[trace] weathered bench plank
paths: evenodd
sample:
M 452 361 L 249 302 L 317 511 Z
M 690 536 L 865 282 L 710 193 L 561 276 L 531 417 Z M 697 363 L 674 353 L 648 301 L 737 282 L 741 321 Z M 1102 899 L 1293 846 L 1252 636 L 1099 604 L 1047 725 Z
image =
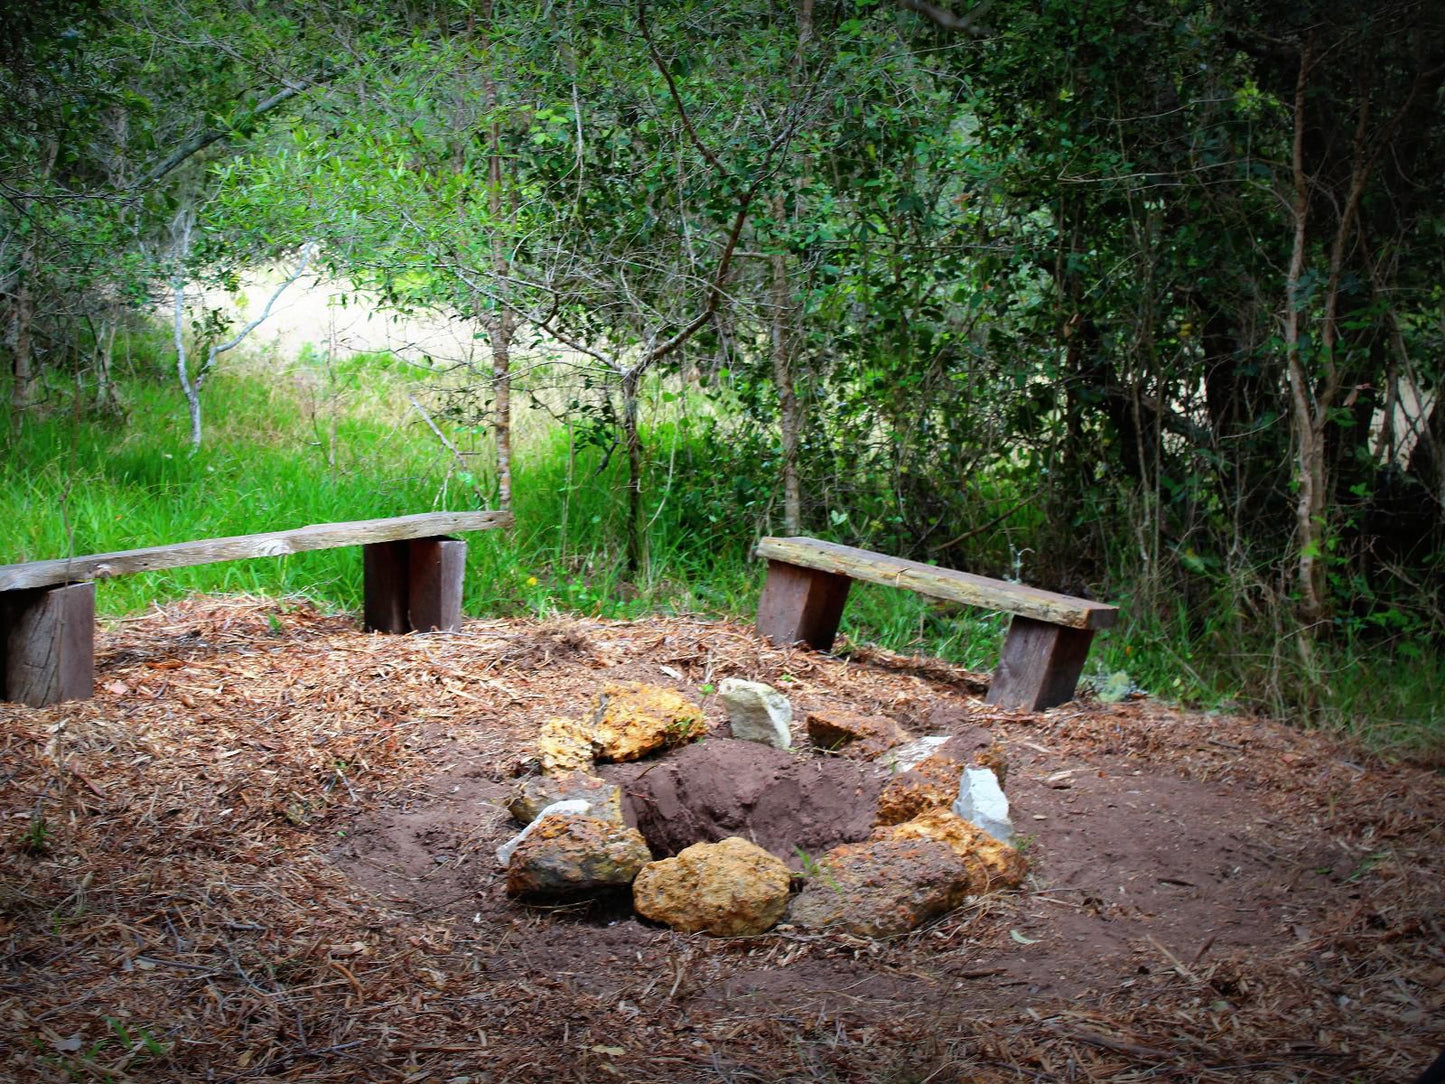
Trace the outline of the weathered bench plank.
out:
M 1018 614 L 1052 624 L 1082 629 L 1099 629 L 1111 626 L 1116 615 L 1116 607 L 1034 588 L 810 538 L 770 538 L 762 538 L 755 549 L 758 556 L 794 565 L 840 574 L 858 580 L 908 589 L 922 594 L 984 608 Z
M 852 580 L 866 581 L 1014 615 L 987 697 L 988 702 L 1013 709 L 1038 710 L 1071 700 L 1096 630 L 1112 626 L 1118 610 L 1110 605 L 814 539 L 768 537 L 759 541 L 755 553 L 768 559 L 768 572 L 758 609 L 757 628 L 762 635 L 780 644 L 803 642 L 825 652 L 832 647 Z
M 75 582 L 141 572 L 358 545 L 425 538 L 454 533 L 510 526 L 511 513 L 496 511 L 437 512 L 375 520 L 313 525 L 285 531 L 203 540 L 124 551 L 0 566 L 0 592 Z

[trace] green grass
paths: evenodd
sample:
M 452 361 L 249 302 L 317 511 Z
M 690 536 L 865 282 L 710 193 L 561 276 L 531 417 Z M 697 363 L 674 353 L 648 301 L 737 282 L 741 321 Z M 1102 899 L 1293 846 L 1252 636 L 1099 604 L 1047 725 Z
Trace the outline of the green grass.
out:
M 136 366 L 124 389 L 125 420 L 85 418 L 66 408 L 31 419 L 7 445 L 0 467 L 0 564 L 432 510 L 485 507 L 492 492 L 490 436 L 483 429 L 439 421 L 464 460 L 442 447 L 408 402 L 420 386 L 416 370 L 375 357 L 332 365 L 309 350 L 292 365 L 259 361 L 217 373 L 205 392 L 206 434 L 200 453 L 189 452 L 184 402 L 160 363 Z M 764 572 L 749 550 L 777 501 L 766 445 L 722 438 L 714 428 L 714 412 L 672 398 L 646 434 L 649 562 L 637 576 L 624 571 L 624 457 L 586 444 L 540 411 L 518 414 L 514 486 L 515 529 L 469 535 L 465 609 L 471 614 L 548 616 L 567 612 L 629 619 L 653 612 L 751 618 Z M 1445 658 L 1409 640 L 1384 648 L 1350 632 L 1320 646 L 1307 675 L 1285 641 L 1244 630 L 1225 594 L 1206 614 L 1124 607 L 1122 624 L 1097 638 L 1086 677 L 1111 696 L 1137 688 L 1200 707 L 1233 710 L 1261 707 L 1283 718 L 1348 732 L 1379 751 L 1443 762 L 1445 715 L 1436 692 L 1445 682 Z M 360 609 L 360 553 L 350 548 L 120 577 L 98 585 L 97 606 L 103 614 L 127 614 L 195 592 L 303 596 L 328 609 Z M 855 584 L 841 630 L 848 639 L 990 670 L 996 660 L 1007 617 L 948 605 L 904 591 Z

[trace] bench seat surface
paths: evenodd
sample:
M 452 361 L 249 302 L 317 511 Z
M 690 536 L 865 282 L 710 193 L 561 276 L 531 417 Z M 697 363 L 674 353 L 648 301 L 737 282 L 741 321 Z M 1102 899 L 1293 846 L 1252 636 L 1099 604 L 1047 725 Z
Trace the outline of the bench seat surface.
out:
M 1112 626 L 1118 610 L 1114 606 L 1003 581 L 806 537 L 765 537 L 756 546 L 756 555 L 775 561 L 843 575 L 853 579 L 911 590 L 925 595 L 994 610 L 1009 612 L 1052 624 L 1081 629 L 1096 630 Z
M 0 565 L 0 591 L 23 590 L 133 573 L 250 558 L 280 556 L 298 552 L 413 539 L 508 526 L 513 519 L 509 513 L 497 511 L 437 512 L 363 521 L 312 525 L 284 531 L 195 541 L 109 553 L 5 565 Z

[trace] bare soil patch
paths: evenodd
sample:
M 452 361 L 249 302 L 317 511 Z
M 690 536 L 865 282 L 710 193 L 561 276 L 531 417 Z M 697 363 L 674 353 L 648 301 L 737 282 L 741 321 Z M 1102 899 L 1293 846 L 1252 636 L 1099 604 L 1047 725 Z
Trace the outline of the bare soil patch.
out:
M 127 622 L 101 637 L 98 697 L 43 710 L 0 704 L 0 1074 L 17 1080 L 620 1081 L 1409 1080 L 1445 1043 L 1445 781 L 1424 769 L 1382 763 L 1330 739 L 1261 721 L 1176 711 L 1156 702 L 1074 703 L 1042 714 L 1004 713 L 981 703 L 977 675 L 869 651 L 848 660 L 770 646 L 739 624 L 662 617 L 641 621 L 470 621 L 459 634 L 379 638 L 301 605 L 250 598 L 198 598 Z M 635 919 L 625 898 L 558 908 L 523 907 L 505 897 L 492 850 L 513 831 L 501 806 L 544 718 L 583 712 L 605 680 L 628 679 L 672 686 L 699 699 L 716 734 L 667 762 L 618 770 L 634 791 L 688 793 L 658 824 L 691 817 L 690 833 L 755 835 L 766 846 L 822 847 L 836 839 L 789 805 L 836 808 L 866 772 L 738 754 L 717 704 L 700 690 L 730 675 L 768 682 L 788 693 L 796 708 L 891 715 L 917 734 L 992 734 L 1009 758 L 1008 790 L 1033 869 L 1024 890 L 985 896 L 904 938 L 885 942 L 785 928 L 741 940 L 678 934 Z M 728 804 L 729 776 L 756 798 Z

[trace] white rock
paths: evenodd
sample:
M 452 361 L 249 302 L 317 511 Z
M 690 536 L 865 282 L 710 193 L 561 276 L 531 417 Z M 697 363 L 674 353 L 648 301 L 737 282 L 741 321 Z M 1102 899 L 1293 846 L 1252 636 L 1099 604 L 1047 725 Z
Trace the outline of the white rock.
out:
M 888 767 L 892 773 L 896 774 L 908 771 L 916 767 L 935 752 L 948 741 L 950 737 L 946 736 L 927 736 L 893 748 L 878 758 L 878 762 Z
M 779 749 L 788 749 L 791 745 L 790 725 L 793 713 L 789 700 L 781 693 L 765 684 L 728 677 L 719 684 L 719 698 L 728 716 L 734 738 L 765 743 Z
M 959 796 L 952 808 L 954 813 L 1004 843 L 1012 843 L 1014 830 L 1009 815 L 1009 803 L 1000 786 L 993 770 L 989 768 L 967 767 L 961 774 Z
M 503 868 L 507 867 L 515 850 L 526 837 L 546 818 L 553 815 L 569 815 L 574 814 L 587 815 L 591 807 L 588 801 L 580 799 L 573 799 L 556 802 L 544 808 L 533 821 L 512 838 L 497 848 L 495 853 L 499 865 Z

